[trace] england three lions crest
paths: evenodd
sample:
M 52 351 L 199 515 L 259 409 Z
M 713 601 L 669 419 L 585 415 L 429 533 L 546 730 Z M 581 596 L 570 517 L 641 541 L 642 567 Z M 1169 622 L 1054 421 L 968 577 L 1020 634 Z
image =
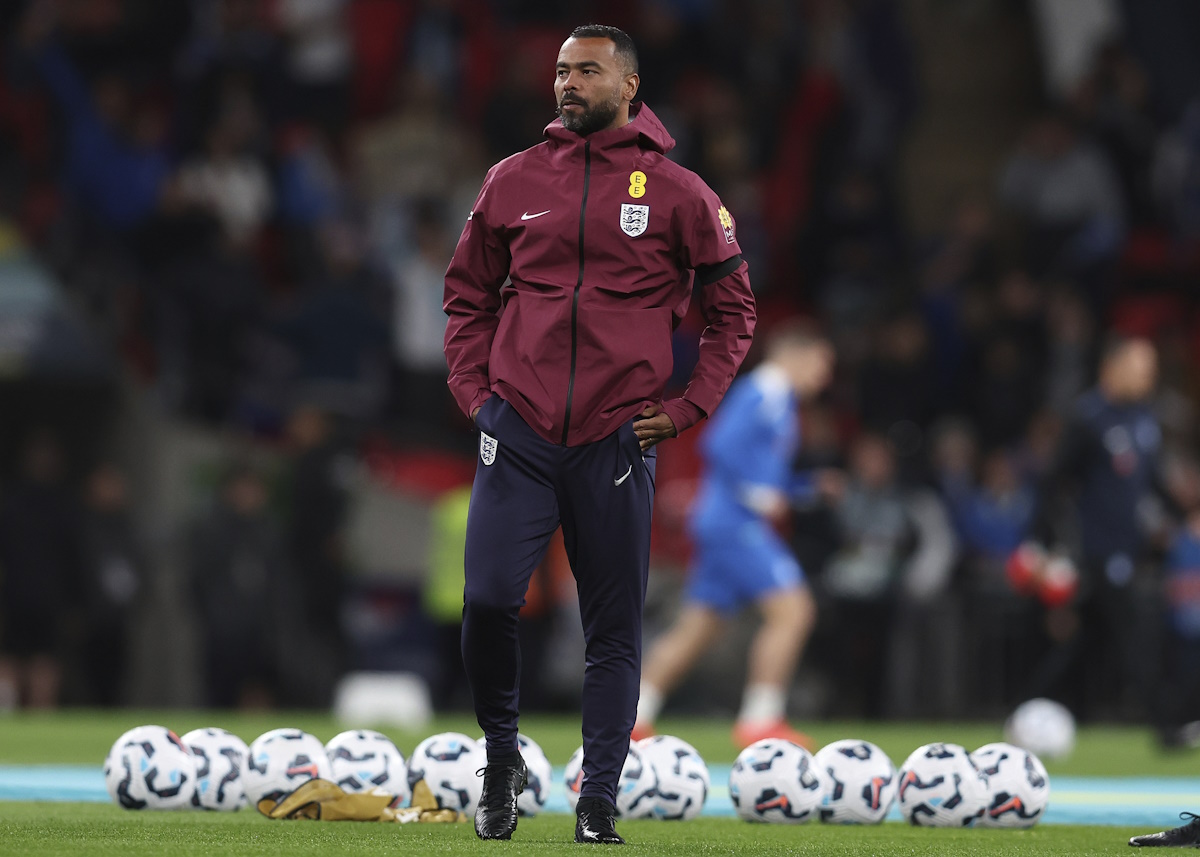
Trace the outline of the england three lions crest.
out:
M 623 232 L 631 237 L 636 237 L 644 233 L 648 225 L 649 205 L 627 204 L 621 204 L 620 226 Z
M 489 466 L 493 464 L 495 460 L 498 448 L 498 440 L 484 432 L 480 432 L 480 455 L 482 462 L 485 466 Z

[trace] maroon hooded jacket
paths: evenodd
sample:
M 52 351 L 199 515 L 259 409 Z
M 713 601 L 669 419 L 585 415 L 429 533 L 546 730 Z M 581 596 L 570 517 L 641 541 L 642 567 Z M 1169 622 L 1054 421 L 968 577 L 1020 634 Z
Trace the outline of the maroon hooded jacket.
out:
M 502 161 L 489 171 L 457 246 L 445 278 L 444 309 L 449 317 L 445 338 L 450 390 L 468 417 L 494 392 L 502 396 L 538 434 L 551 442 L 574 446 L 605 438 L 649 404 L 661 402 L 680 433 L 717 407 L 750 346 L 755 320 L 754 302 L 731 216 L 701 178 L 664 157 L 676 143 L 648 107 L 634 103 L 629 124 L 583 137 L 551 122 L 542 143 Z M 701 336 L 698 361 L 682 399 L 661 400 L 673 367 L 671 334 L 686 312 L 691 298 L 693 270 L 700 284 L 699 297 L 707 325 Z

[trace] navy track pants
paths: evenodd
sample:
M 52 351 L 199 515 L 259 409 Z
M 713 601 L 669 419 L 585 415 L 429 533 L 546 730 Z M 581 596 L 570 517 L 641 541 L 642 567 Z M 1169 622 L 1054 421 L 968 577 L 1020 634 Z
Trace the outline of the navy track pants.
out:
M 639 693 L 643 610 L 647 582 L 654 483 L 655 450 L 641 451 L 630 420 L 611 436 L 573 448 L 551 443 L 536 434 L 509 404 L 493 394 L 475 417 L 482 437 L 467 526 L 462 652 L 478 719 L 492 757 L 517 751 L 520 662 L 517 620 L 532 573 L 543 558 L 552 535 L 561 523 L 565 547 L 577 585 L 586 649 L 582 704 L 583 772 L 581 797 L 603 798 L 615 804 L 618 781 L 626 756 Z

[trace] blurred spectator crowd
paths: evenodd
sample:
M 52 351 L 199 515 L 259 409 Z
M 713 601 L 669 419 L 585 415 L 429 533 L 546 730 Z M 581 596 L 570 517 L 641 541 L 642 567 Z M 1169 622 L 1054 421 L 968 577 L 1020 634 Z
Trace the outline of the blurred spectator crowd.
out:
M 641 49 L 641 92 L 679 141 L 673 157 L 706 178 L 734 214 L 765 327 L 799 313 L 819 318 L 839 349 L 838 382 L 822 400 L 804 404 L 802 467 L 835 467 L 846 474 L 835 501 L 797 510 L 791 538 L 823 603 L 821 626 L 804 670 L 823 672 L 831 687 L 821 713 L 922 716 L 980 711 L 1020 699 L 1032 665 L 1077 631 L 1068 612 L 1023 601 L 1004 587 L 1003 562 L 1030 533 L 1044 476 L 1078 396 L 1093 384 L 1100 345 L 1114 332 L 1155 341 L 1161 373 L 1151 406 L 1165 437 L 1160 467 L 1182 514 L 1147 506 L 1137 580 L 1150 626 L 1200 647 L 1200 562 L 1180 547 L 1200 500 L 1197 434 L 1200 325 L 1189 286 L 1200 273 L 1200 100 L 1180 108 L 1157 101 L 1155 80 L 1127 44 L 1106 44 L 1072 93 L 1040 110 L 988 186 L 962 188 L 930 235 L 907 223 L 899 178 L 906 131 L 922 107 L 918 64 L 899 4 L 890 0 L 680 0 L 550 3 L 532 0 L 32 0 L 0 9 L 0 225 L 5 253 L 29 252 L 48 270 L 139 391 L 171 417 L 286 448 L 293 477 L 277 504 L 254 471 L 230 467 L 208 517 L 179 527 L 194 534 L 191 605 L 205 620 L 206 702 L 228 706 L 281 698 L 270 658 L 246 658 L 269 615 L 299 611 L 336 642 L 343 565 L 336 547 L 345 504 L 333 459 L 371 443 L 471 450 L 472 433 L 444 390 L 442 274 L 487 166 L 536 142 L 553 115 L 551 67 L 566 31 L 591 18 L 627 28 Z M 77 699 L 114 702 L 131 608 L 150 573 L 133 522 L 117 513 L 129 488 L 119 467 L 92 459 L 64 467 L 51 434 L 35 433 L 5 457 L 0 524 L 5 669 L 25 664 L 24 699 L 49 704 L 58 697 L 55 660 L 67 642 L 88 657 Z M 694 469 L 687 437 L 664 447 L 656 559 L 665 568 L 686 564 L 678 519 Z M 1079 706 L 1105 715 L 1139 714 L 1121 683 L 1081 691 Z M 687 382 L 701 320 L 690 315 L 677 334 L 675 384 Z M 82 619 L 63 637 L 63 591 Z

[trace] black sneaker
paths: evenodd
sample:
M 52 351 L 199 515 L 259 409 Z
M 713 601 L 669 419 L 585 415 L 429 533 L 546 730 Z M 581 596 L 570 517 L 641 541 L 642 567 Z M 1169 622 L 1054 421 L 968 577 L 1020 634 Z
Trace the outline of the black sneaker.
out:
M 577 820 L 574 841 L 578 843 L 609 844 L 625 844 L 625 840 L 615 831 L 615 808 L 603 799 L 591 799 L 581 798 L 577 806 Z
M 481 799 L 475 814 L 475 832 L 480 839 L 510 839 L 518 822 L 517 797 L 524 789 L 528 781 L 526 764 L 522 761 L 517 765 L 489 765 L 477 772 L 484 778 Z
M 1173 829 L 1158 833 L 1132 837 L 1129 841 L 1129 845 L 1137 847 L 1185 847 L 1200 848 L 1200 815 L 1188 812 L 1180 812 L 1180 819 L 1191 819 L 1185 824 Z

